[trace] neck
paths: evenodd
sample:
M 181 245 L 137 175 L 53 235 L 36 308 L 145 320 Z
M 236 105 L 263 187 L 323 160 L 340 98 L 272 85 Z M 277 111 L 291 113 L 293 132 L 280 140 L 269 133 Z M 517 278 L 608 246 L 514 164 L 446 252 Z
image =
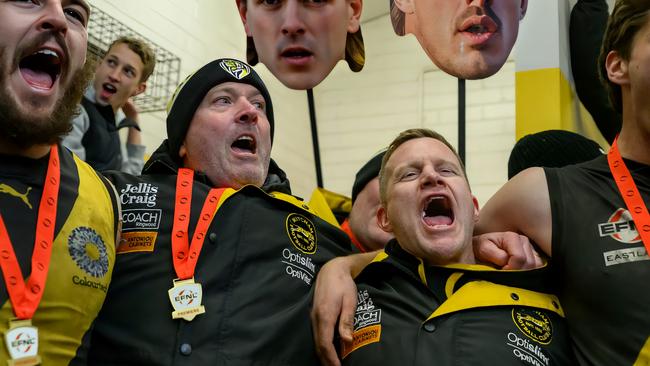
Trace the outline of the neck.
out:
M 639 110 L 624 96 L 623 113 L 623 120 L 622 129 L 619 135 L 618 142 L 618 146 L 622 157 L 645 164 L 650 165 L 650 121 L 646 115 Z
M 7 155 L 12 155 L 25 157 L 33 159 L 38 159 L 43 157 L 49 153 L 51 145 L 47 144 L 42 144 L 34 145 L 27 147 L 19 147 L 11 143 L 4 141 L 0 137 L 0 153 Z

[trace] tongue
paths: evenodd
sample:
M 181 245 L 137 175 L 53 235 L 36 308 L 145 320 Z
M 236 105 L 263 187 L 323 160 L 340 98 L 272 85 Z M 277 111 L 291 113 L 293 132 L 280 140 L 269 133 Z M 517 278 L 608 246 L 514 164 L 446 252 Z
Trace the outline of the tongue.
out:
M 423 219 L 426 224 L 430 226 L 441 225 L 449 225 L 453 222 L 452 221 L 450 217 L 446 216 L 438 215 L 440 216 L 425 216 Z
M 27 68 L 21 68 L 20 70 L 23 77 L 28 84 L 36 88 L 45 89 L 50 89 L 53 85 L 54 81 L 48 73 L 40 71 Z

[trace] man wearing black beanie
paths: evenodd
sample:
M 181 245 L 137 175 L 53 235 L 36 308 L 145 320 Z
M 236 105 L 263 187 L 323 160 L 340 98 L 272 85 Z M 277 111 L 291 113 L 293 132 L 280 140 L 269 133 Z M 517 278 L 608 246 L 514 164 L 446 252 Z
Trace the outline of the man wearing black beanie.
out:
M 145 165 L 142 176 L 136 177 L 117 172 L 110 175 L 118 190 L 122 204 L 123 227 L 112 285 L 108 291 L 107 300 L 96 322 L 89 349 L 89 365 L 253 365 L 317 365 L 309 320 L 310 289 L 317 271 L 329 259 L 349 252 L 350 244 L 344 233 L 321 219 L 301 200 L 291 195 L 287 176 L 270 158 L 274 124 L 271 98 L 263 82 L 249 65 L 235 59 L 219 59 L 204 66 L 181 83 L 168 107 L 167 129 L 168 137 Z M 78 279 L 92 287 L 94 278 Z

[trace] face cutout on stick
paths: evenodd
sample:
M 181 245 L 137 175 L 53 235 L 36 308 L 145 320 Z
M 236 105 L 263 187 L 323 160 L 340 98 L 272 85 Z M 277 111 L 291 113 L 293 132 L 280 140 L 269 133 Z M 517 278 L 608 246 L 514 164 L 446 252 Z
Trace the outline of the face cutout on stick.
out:
M 410 33 L 415 36 L 425 52 L 437 67 L 449 74 L 464 79 L 480 79 L 488 77 L 499 71 L 505 62 L 517 38 L 519 23 L 524 17 L 527 7 L 528 0 L 390 0 L 390 12 L 392 24 L 396 34 L 402 36 Z
M 261 62 L 286 86 L 292 89 L 304 90 L 313 88 L 328 76 L 339 60 L 345 59 L 352 70 L 356 72 L 361 70 L 365 59 L 363 41 L 360 28 L 360 19 L 362 7 L 362 0 L 331 0 L 321 1 L 287 0 L 274 1 L 262 0 L 235 0 L 247 35 L 247 60 L 252 65 Z

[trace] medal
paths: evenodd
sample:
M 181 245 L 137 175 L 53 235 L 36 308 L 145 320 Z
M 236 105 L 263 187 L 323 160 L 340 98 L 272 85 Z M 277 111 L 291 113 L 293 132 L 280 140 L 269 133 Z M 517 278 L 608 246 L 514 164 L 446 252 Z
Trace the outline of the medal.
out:
M 8 233 L 1 215 L 0 216 L 0 265 L 13 310 L 17 318 L 9 321 L 9 328 L 4 334 L 6 348 L 11 359 L 6 362 L 10 366 L 27 366 L 40 364 L 41 360 L 38 354 L 38 329 L 32 325 L 31 320 L 42 298 L 49 268 L 53 243 L 60 178 L 60 165 L 57 146 L 52 144 L 42 195 L 39 206 L 34 247 L 32 257 L 32 269 L 28 281 L 25 282 Z
M 8 366 L 26 366 L 39 365 L 42 359 L 38 356 L 38 332 L 37 328 L 33 326 L 30 319 L 25 320 L 13 319 L 9 321 L 9 327 L 5 334 L 5 343 L 11 359 L 7 361 Z
M 205 309 L 202 304 L 202 286 L 199 284 L 194 282 L 193 278 L 185 280 L 174 280 L 174 285 L 168 292 L 170 300 L 175 311 L 172 312 L 172 318 L 175 319 L 181 318 L 187 321 L 192 321 L 196 315 L 204 313 Z
M 178 278 L 173 281 L 173 286 L 168 292 L 173 309 L 172 316 L 173 320 L 180 318 L 190 321 L 197 315 L 204 313 L 205 309 L 202 304 L 202 286 L 194 281 L 194 272 L 207 230 L 216 212 L 220 198 L 225 189 L 211 189 L 205 201 L 190 245 L 188 239 L 188 233 L 193 176 L 193 170 L 182 168 L 178 171 L 176 190 L 176 200 L 174 212 L 174 222 L 172 232 L 172 255 L 174 268 Z

